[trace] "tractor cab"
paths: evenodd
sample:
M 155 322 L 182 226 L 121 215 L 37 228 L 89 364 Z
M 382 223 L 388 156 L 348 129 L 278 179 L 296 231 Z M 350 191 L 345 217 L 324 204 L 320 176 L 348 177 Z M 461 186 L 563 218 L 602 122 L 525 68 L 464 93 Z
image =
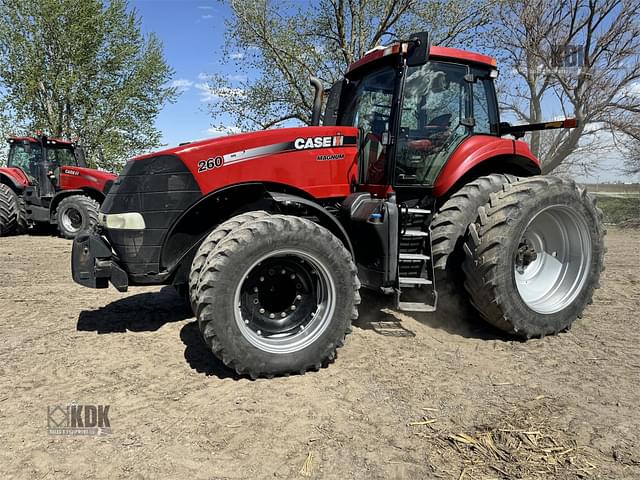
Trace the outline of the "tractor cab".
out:
M 444 167 L 457 149 L 465 140 L 478 135 L 497 137 L 499 133 L 499 119 L 493 79 L 497 77 L 496 61 L 491 57 L 450 48 L 429 46 L 428 34 L 415 34 L 412 40 L 374 49 L 350 67 L 344 79 L 333 85 L 330 92 L 324 117 L 324 125 L 356 126 L 360 130 L 359 182 L 363 189 L 380 194 L 393 191 L 403 200 L 413 197 L 424 197 L 425 191 L 433 189 Z
M 20 169 L 29 180 L 29 184 L 37 189 L 38 197 L 51 197 L 61 189 L 60 178 L 62 167 L 87 167 L 81 149 L 71 142 L 42 136 L 40 137 L 13 137 L 8 140 L 10 146 L 7 167 Z

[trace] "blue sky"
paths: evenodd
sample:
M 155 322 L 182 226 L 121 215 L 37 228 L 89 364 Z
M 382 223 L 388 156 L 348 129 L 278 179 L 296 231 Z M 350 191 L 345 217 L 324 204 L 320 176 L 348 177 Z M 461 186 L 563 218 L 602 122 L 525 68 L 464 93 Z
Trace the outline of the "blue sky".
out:
M 242 58 L 231 58 L 228 64 L 222 65 L 222 49 L 225 27 L 224 20 L 229 14 L 228 7 L 214 0 L 134 0 L 129 4 L 136 9 L 141 18 L 143 31 L 147 33 L 154 32 L 163 41 L 166 60 L 175 71 L 174 83 L 181 91 L 176 103 L 165 106 L 155 123 L 163 134 L 163 143 L 174 145 L 181 142 L 214 136 L 216 133 L 208 130 L 211 126 L 211 118 L 207 111 L 207 98 L 211 97 L 206 88 L 206 74 L 218 73 L 231 76 L 235 74 L 233 64 Z M 242 52 L 231 52 L 240 57 Z

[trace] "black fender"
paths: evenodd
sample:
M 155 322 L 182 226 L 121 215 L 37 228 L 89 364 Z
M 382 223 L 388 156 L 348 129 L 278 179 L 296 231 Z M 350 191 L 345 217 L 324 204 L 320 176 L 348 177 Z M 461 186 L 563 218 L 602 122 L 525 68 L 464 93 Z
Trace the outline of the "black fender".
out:
M 262 210 L 299 216 L 315 217 L 319 223 L 330 231 L 343 242 L 353 256 L 354 252 L 348 236 L 338 219 L 305 192 L 286 185 L 253 182 L 228 186 L 202 197 L 179 216 L 166 233 L 160 256 L 160 268 L 169 274 L 174 284 L 184 283 L 188 277 L 192 260 L 199 246 L 206 236 L 219 224 L 236 215 L 253 210 Z
M 308 216 L 310 214 L 318 219 L 318 223 L 325 227 L 341 241 L 349 251 L 355 260 L 355 253 L 347 232 L 337 218 L 317 202 L 298 196 L 285 193 L 273 192 L 266 192 L 271 197 L 278 207 L 279 212 L 294 215 L 302 213 Z

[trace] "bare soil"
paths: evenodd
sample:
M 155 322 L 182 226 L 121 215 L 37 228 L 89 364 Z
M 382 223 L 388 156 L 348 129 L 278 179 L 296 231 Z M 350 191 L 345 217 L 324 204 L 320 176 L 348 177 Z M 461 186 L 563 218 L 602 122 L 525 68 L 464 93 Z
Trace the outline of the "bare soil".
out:
M 208 352 L 201 341 L 196 323 L 171 288 L 137 288 L 124 295 L 113 290 L 89 290 L 72 283 L 69 270 L 70 242 L 45 235 L 0 238 L 0 478 L 105 478 L 114 479 L 171 478 L 207 479 L 228 478 L 443 478 L 447 479 L 514 478 L 640 478 L 640 230 L 611 230 L 608 236 L 607 269 L 593 304 L 571 330 L 558 336 L 522 342 L 507 338 L 442 298 L 440 315 L 406 316 L 388 309 L 373 295 L 365 295 L 360 318 L 334 365 L 302 376 L 253 381 L 235 376 Z M 110 405 L 111 435 L 78 437 L 50 435 L 47 430 L 47 407 L 71 403 Z

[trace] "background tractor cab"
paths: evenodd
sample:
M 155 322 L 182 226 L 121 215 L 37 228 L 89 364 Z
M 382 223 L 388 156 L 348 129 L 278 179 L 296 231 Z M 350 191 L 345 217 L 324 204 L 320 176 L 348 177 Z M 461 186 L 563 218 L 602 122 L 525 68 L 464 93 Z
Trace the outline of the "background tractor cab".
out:
M 68 238 L 72 238 L 81 230 L 95 224 L 98 209 L 104 198 L 116 175 L 87 168 L 83 149 L 68 141 L 40 136 L 38 137 L 13 137 L 8 139 L 10 147 L 6 168 L 0 168 L 0 184 L 4 185 L 0 193 L 15 210 L 13 221 L 7 213 L 0 221 L 6 226 L 2 229 L 4 235 L 11 230 L 24 230 L 28 225 L 38 223 L 50 223 L 57 224 L 61 234 Z

